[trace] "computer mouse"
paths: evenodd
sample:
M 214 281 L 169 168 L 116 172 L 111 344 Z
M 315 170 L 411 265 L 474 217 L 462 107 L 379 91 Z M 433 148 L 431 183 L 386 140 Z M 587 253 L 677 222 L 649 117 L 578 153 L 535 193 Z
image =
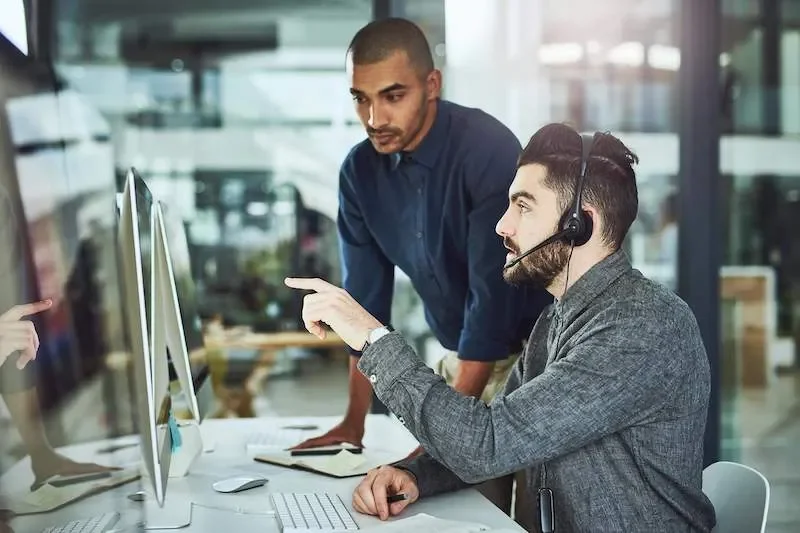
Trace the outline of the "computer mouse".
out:
M 127 498 L 135 502 L 140 502 L 145 501 L 145 500 L 147 496 L 145 492 L 143 491 L 138 491 L 136 492 L 128 495 Z
M 234 493 L 260 487 L 266 484 L 268 480 L 263 477 L 255 475 L 246 475 L 222 480 L 213 483 L 212 488 L 216 491 L 222 493 Z

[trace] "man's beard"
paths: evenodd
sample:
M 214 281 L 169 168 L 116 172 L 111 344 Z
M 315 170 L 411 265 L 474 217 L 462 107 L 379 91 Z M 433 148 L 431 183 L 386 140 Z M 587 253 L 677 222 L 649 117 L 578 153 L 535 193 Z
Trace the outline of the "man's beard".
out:
M 527 256 L 511 268 L 504 270 L 503 274 L 505 281 L 514 286 L 531 286 L 545 289 L 551 286 L 558 276 L 564 271 L 568 264 L 572 247 L 570 243 L 558 240 Z M 520 252 L 513 243 L 504 238 L 504 245 L 518 256 Z

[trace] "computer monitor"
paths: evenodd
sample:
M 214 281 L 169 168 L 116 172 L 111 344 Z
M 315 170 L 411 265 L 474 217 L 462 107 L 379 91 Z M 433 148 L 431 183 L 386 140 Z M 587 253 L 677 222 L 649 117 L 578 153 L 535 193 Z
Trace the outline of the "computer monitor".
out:
M 164 340 L 157 335 L 161 328 L 154 328 L 154 276 L 153 243 L 154 213 L 152 195 L 135 169 L 131 168 L 127 175 L 120 207 L 119 240 L 124 306 L 134 364 L 135 401 L 142 441 L 141 446 L 144 463 L 152 483 L 155 498 L 159 505 L 163 505 L 171 458 L 172 440 L 169 428 L 169 419 L 171 412 L 167 358 L 154 357 L 155 347 L 163 344 Z
M 208 366 L 204 361 L 204 346 L 201 323 L 197 310 L 194 282 L 191 273 L 189 251 L 185 232 L 180 220 L 169 215 L 163 203 L 157 201 L 154 205 L 154 226 L 155 293 L 157 306 L 155 314 L 156 328 L 163 328 L 165 345 L 156 347 L 153 357 L 169 360 L 188 402 L 192 417 L 198 424 L 204 419 L 214 401 Z
M 28 28 L 26 17 L 25 3 L 24 0 L 0 0 L 0 11 L 3 15 L 0 19 L 0 35 L 2 35 L 22 53 L 28 56 L 29 46 Z

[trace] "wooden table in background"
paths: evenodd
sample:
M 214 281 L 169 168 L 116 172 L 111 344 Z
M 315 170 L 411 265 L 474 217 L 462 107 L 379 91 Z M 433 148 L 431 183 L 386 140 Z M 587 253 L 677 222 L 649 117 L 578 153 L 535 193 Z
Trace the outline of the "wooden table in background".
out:
M 275 363 L 277 352 L 287 348 L 294 348 L 344 350 L 347 346 L 335 333 L 329 332 L 325 339 L 320 339 L 307 332 L 295 331 L 268 333 L 254 333 L 238 328 L 232 328 L 206 333 L 204 337 L 205 348 L 194 350 L 189 355 L 193 364 L 209 364 L 214 391 L 219 403 L 217 411 L 210 416 L 214 418 L 227 417 L 231 415 L 244 418 L 254 417 L 253 399 Z M 229 351 L 236 349 L 248 349 L 258 351 L 258 355 L 248 363 L 248 374 L 241 384 L 234 385 L 226 381 L 232 360 L 229 356 Z M 126 352 L 112 352 L 106 359 L 107 367 L 112 370 L 125 370 L 130 363 L 130 354 Z
M 224 417 L 232 414 L 238 417 L 254 417 L 253 399 L 268 376 L 275 362 L 277 352 L 287 348 L 295 348 L 345 350 L 346 345 L 334 332 L 328 332 L 325 339 L 320 339 L 307 332 L 293 331 L 270 333 L 255 333 L 236 328 L 206 333 L 204 338 L 207 363 L 210 367 L 216 395 L 220 401 L 220 408 L 214 417 Z M 225 376 L 228 372 L 231 361 L 227 355 L 231 349 L 251 349 L 260 352 L 254 360 L 248 376 L 239 387 L 225 382 Z

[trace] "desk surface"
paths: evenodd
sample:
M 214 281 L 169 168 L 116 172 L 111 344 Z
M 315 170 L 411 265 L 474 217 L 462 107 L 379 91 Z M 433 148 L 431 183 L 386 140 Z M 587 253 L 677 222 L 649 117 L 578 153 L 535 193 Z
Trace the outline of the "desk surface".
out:
M 269 533 L 280 531 L 275 518 L 271 513 L 270 492 L 328 492 L 338 494 L 350 509 L 361 529 L 381 523 L 378 519 L 357 513 L 351 508 L 352 493 L 361 478 L 336 479 L 255 462 L 245 451 L 245 442 L 248 435 L 254 432 L 262 433 L 288 424 L 313 423 L 325 429 L 339 422 L 339 417 L 316 417 L 312 418 L 270 418 L 207 420 L 201 426 L 205 447 L 214 449 L 200 456 L 188 477 L 168 480 L 166 505 L 170 500 L 170 494 L 190 493 L 193 504 L 191 525 L 180 531 L 205 532 L 229 531 Z M 143 520 L 142 504 L 129 501 L 126 496 L 143 488 L 144 479 L 82 500 L 54 512 L 40 515 L 17 517 L 12 522 L 15 533 L 39 533 L 43 528 L 113 510 L 123 513 L 122 527 Z M 399 518 L 425 513 L 444 519 L 476 522 L 495 528 L 524 531 L 473 488 L 420 501 L 408 508 Z M 392 418 L 382 415 L 369 415 L 364 442 L 365 448 L 391 449 L 401 457 L 416 447 L 416 441 L 404 427 Z M 109 444 L 105 441 L 65 447 L 62 452 L 79 461 L 97 461 L 105 464 L 128 465 L 137 460 L 138 449 L 133 448 L 113 454 L 97 455 L 97 450 Z M 218 494 L 211 489 L 212 482 L 242 473 L 258 473 L 270 479 L 266 486 L 232 495 Z M 10 487 L 28 487 L 33 479 L 28 458 L 16 464 L 0 477 L 0 489 L 6 494 Z

